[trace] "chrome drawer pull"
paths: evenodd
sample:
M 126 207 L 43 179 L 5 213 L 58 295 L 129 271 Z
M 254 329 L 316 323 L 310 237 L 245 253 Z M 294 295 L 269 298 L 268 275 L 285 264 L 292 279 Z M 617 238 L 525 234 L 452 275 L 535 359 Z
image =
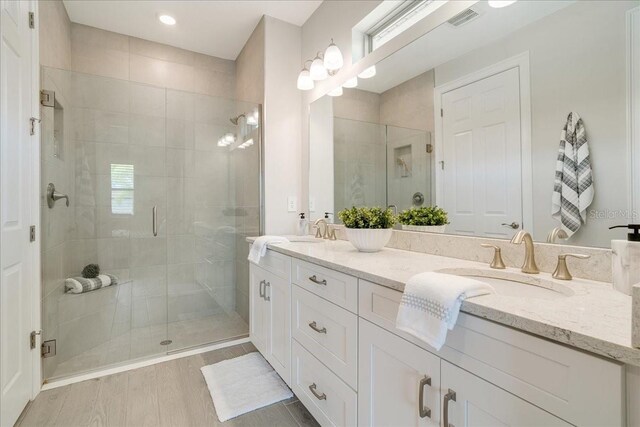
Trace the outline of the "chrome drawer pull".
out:
M 320 280 L 317 279 L 316 275 L 312 275 L 314 276 L 309 277 L 309 280 L 317 284 L 322 285 L 327 285 L 327 283 L 326 279 Z
M 444 397 L 443 404 L 443 427 L 454 427 L 453 424 L 449 424 L 448 413 L 449 405 L 449 401 L 456 401 L 456 392 L 451 389 L 448 389 L 448 391 Z
M 317 325 L 316 321 L 312 321 L 312 322 L 308 324 L 310 328 L 319 333 L 323 333 L 326 334 L 327 332 L 326 326 L 320 329 L 317 326 Z
M 271 299 L 269 295 L 267 295 L 267 288 L 270 288 L 270 282 L 266 282 L 265 284 L 264 293 L 264 300 L 266 301 L 270 301 L 270 299 Z
M 318 400 L 326 400 L 327 398 L 326 394 L 324 393 L 319 394 L 316 390 L 317 387 L 315 383 L 313 383 L 313 384 L 309 386 L 309 389 Z
M 424 389 L 426 385 L 432 386 L 431 377 L 430 377 L 426 375 L 419 381 L 419 392 L 418 403 L 419 415 L 421 419 L 427 417 L 431 418 L 431 409 L 424 405 Z
M 259 296 L 264 299 L 265 293 L 263 287 L 263 286 L 265 283 L 265 281 L 263 279 L 259 284 Z

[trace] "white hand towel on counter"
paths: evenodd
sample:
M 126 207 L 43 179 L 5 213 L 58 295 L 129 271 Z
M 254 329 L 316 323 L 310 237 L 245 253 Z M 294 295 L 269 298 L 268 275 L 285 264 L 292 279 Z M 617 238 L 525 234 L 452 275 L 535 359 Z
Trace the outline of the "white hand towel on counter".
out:
M 269 244 L 276 243 L 286 243 L 290 241 L 287 238 L 279 236 L 272 236 L 267 235 L 256 238 L 251 247 L 250 252 L 248 256 L 248 260 L 256 264 L 259 264 L 261 258 L 266 255 L 267 247 Z
M 494 289 L 490 285 L 474 279 L 452 275 L 432 272 L 416 274 L 410 278 L 405 287 L 396 321 L 397 328 L 423 341 L 438 350 L 444 345 L 448 330 L 452 330 L 456 323 L 462 302 L 467 298 L 493 293 Z

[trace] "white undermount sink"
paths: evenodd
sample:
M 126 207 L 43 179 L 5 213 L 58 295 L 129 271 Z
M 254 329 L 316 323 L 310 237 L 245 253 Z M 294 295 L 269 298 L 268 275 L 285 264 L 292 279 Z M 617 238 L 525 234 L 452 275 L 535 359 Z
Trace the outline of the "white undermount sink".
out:
M 503 296 L 542 299 L 558 299 L 570 297 L 576 293 L 568 287 L 555 281 L 547 279 L 538 275 L 519 273 L 507 270 L 489 269 L 461 268 L 445 268 L 437 271 L 441 273 L 475 278 L 493 286 L 497 294 Z

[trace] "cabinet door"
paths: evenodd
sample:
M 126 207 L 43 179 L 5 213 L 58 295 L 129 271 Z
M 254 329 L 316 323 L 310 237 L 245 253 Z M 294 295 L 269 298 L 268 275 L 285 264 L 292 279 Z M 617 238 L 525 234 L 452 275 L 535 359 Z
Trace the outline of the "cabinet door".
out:
M 250 264 L 250 339 L 257 349 L 266 357 L 267 353 L 268 310 L 268 303 L 262 296 L 266 281 L 266 272 L 262 269 L 254 264 Z
M 266 278 L 265 289 L 265 299 L 268 306 L 267 359 L 274 368 L 287 384 L 290 384 L 291 337 L 290 321 L 291 315 L 291 288 L 290 283 L 270 273 Z
M 571 426 L 568 423 L 482 379 L 442 359 L 441 374 L 443 402 L 448 399 L 448 424 L 456 427 L 487 426 L 549 427 L 556 426 Z M 455 401 L 446 398 L 447 392 L 455 392 Z M 445 418 L 444 407 L 442 417 Z
M 397 336 L 365 320 L 359 319 L 359 360 L 358 421 L 360 426 L 438 426 L 440 418 L 439 400 L 440 368 L 440 359 L 436 356 Z

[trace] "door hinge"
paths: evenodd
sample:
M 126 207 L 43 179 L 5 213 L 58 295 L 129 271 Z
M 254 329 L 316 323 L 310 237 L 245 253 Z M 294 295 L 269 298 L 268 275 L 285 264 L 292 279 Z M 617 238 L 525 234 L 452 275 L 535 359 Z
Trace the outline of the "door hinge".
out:
M 433 145 L 431 144 L 426 144 L 426 153 L 430 153 L 429 154 L 433 152 Z
M 35 29 L 35 13 L 33 12 L 29 12 L 28 17 L 29 28 L 31 29 Z
M 30 228 L 30 232 L 29 236 L 30 238 L 30 242 L 35 242 L 36 238 L 36 227 L 35 225 L 31 225 Z
M 444 170 L 445 166 L 445 162 L 443 161 L 441 161 L 439 162 L 441 166 L 441 170 Z
M 32 117 L 28 120 L 30 120 L 30 134 L 31 136 L 35 135 L 35 126 L 36 122 L 38 123 L 42 122 L 40 121 L 42 120 L 34 117 Z
M 53 340 L 48 340 L 43 342 L 41 346 L 41 354 L 42 358 L 46 358 L 51 357 L 56 355 L 56 341 L 55 339 Z
M 37 336 L 41 334 L 41 333 L 40 329 L 39 331 L 32 331 L 30 334 L 30 349 L 32 350 L 36 348 L 36 336 Z
M 55 91 L 47 90 L 41 90 L 40 93 L 40 102 L 42 106 L 49 107 L 55 107 Z
M 441 117 L 443 117 L 443 109 L 442 108 L 440 109 Z

